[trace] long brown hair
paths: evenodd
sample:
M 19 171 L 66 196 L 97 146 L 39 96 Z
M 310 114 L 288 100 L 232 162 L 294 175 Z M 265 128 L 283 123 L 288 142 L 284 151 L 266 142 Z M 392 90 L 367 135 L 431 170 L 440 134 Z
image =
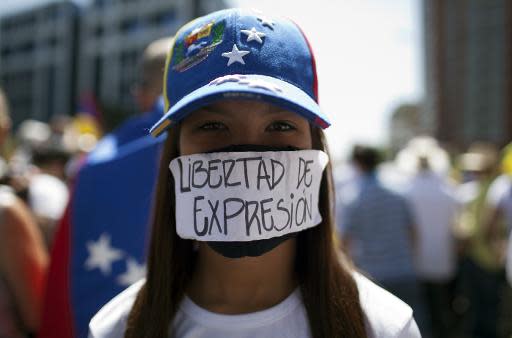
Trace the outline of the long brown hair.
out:
M 156 337 L 168 337 L 169 328 L 183 298 L 194 268 L 196 259 L 191 240 L 183 240 L 176 234 L 175 213 L 174 180 L 168 168 L 169 162 L 180 154 L 178 141 L 179 125 L 169 129 L 169 135 L 164 147 L 160 166 L 148 263 L 147 281 L 138 294 L 128 319 L 125 338 Z M 364 316 L 360 305 L 357 287 L 351 273 L 351 269 L 343 255 L 338 251 L 334 242 L 333 195 L 332 173 L 330 163 L 322 176 L 319 207 L 323 220 L 318 226 L 298 233 L 296 271 L 313 338 L 328 337 L 365 338 Z M 323 132 L 318 128 L 312 127 L 313 148 L 328 152 Z

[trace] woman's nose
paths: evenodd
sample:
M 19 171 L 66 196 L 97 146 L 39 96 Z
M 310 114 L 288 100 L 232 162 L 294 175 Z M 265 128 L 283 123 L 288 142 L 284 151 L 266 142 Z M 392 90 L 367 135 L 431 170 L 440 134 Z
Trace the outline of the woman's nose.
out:
M 268 138 L 263 131 L 259 130 L 255 123 L 251 123 L 250 121 L 246 121 L 246 123 L 240 124 L 232 133 L 232 140 L 233 144 L 259 144 L 263 145 L 268 144 L 269 140 L 266 138 Z

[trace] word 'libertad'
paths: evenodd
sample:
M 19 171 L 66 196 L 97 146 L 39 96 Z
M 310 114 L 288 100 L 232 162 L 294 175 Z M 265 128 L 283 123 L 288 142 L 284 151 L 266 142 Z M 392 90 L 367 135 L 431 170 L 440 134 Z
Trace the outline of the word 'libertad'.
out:
M 244 157 L 236 159 L 217 159 L 205 160 L 201 159 L 195 160 L 188 159 L 187 163 L 183 163 L 181 158 L 177 159 L 180 180 L 179 185 L 181 193 L 189 192 L 193 189 L 200 189 L 207 187 L 211 189 L 215 189 L 221 187 L 234 187 L 244 185 L 248 190 L 255 187 L 258 191 L 265 185 L 271 192 L 282 180 L 286 173 L 285 166 L 280 161 L 273 159 L 266 159 L 260 156 L 258 157 Z M 302 184 L 306 187 L 310 187 L 312 180 L 310 165 L 315 161 L 299 158 L 297 184 L 297 190 Z M 250 175 L 248 168 L 251 164 L 258 166 L 255 175 Z M 242 175 L 234 175 L 232 173 L 242 171 Z

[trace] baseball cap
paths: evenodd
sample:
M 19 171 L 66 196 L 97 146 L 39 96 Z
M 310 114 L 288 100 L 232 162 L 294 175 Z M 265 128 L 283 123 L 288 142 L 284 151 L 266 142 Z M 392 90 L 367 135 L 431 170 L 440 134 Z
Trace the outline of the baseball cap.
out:
M 330 125 L 329 119 L 322 113 L 318 104 L 317 79 L 314 55 L 306 38 L 298 26 L 290 20 L 280 17 L 269 17 L 258 11 L 241 9 L 227 9 L 212 13 L 194 20 L 182 27 L 176 34 L 166 60 L 163 91 L 165 103 L 165 115 L 149 131 L 154 136 L 158 136 L 172 124 L 178 122 L 195 110 L 223 99 L 258 100 L 265 101 L 301 115 L 313 124 L 325 129 Z

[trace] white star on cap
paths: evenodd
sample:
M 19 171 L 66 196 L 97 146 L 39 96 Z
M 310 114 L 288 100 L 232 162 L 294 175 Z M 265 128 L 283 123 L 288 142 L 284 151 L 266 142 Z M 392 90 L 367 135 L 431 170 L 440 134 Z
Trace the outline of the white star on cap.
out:
M 219 85 L 228 82 L 238 82 L 244 79 L 246 79 L 246 76 L 237 74 L 232 74 L 234 75 L 226 75 L 218 78 L 210 82 L 209 85 Z
M 241 51 L 237 48 L 236 44 L 234 44 L 231 52 L 226 52 L 222 53 L 222 56 L 225 57 L 229 58 L 227 65 L 228 66 L 236 62 L 240 62 L 240 63 L 245 65 L 245 63 L 242 57 L 250 53 L 250 51 Z
M 263 43 L 262 37 L 265 37 L 265 34 L 261 32 L 258 32 L 254 26 L 251 30 L 241 30 L 242 33 L 247 35 L 247 42 L 253 41 L 254 40 L 261 44 L 262 43 Z
M 128 258 L 127 263 L 127 269 L 123 274 L 118 276 L 117 281 L 121 286 L 128 286 L 145 277 L 146 273 L 146 268 L 144 264 L 138 264 L 136 260 L 132 258 Z
M 86 245 L 89 252 L 89 255 L 85 263 L 85 267 L 89 270 L 91 270 L 98 267 L 105 276 L 111 272 L 111 267 L 113 262 L 120 259 L 123 255 L 122 251 L 111 247 L 110 242 L 110 236 L 104 232 L 100 237 L 97 242 L 92 241 L 88 241 Z
M 250 80 L 247 80 L 241 81 L 238 83 L 246 85 L 249 87 L 262 89 L 274 92 L 282 92 L 281 88 L 269 82 L 262 79 L 254 79 Z
M 262 16 L 258 17 L 257 20 L 261 22 L 262 26 L 266 26 L 270 28 L 271 29 L 273 29 L 274 23 L 273 21 L 266 17 Z

